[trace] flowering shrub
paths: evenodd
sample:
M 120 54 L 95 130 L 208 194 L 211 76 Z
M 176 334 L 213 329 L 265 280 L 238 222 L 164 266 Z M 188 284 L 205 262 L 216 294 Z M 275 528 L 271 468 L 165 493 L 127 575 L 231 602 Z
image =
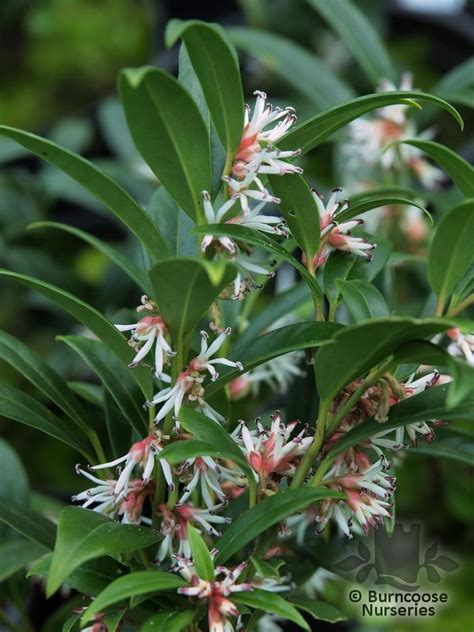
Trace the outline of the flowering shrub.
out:
M 115 323 L 76 296 L 32 277 L 5 271 L 6 275 L 42 293 L 84 324 L 90 335 L 61 337 L 100 378 L 104 388 L 107 437 L 90 422 L 86 406 L 61 376 L 19 342 L 5 334 L 1 341 L 11 349 L 7 359 L 54 404 L 53 410 L 12 387 L 3 387 L 9 403 L 1 413 L 45 432 L 78 451 L 77 472 L 88 484 L 61 513 L 57 527 L 47 518 L 11 501 L 0 503 L 0 518 L 41 548 L 30 573 L 46 577 L 48 596 L 65 584 L 85 595 L 84 607 L 70 618 L 63 629 L 156 631 L 163 628 L 228 632 L 240 625 L 253 630 L 265 612 L 309 630 L 302 612 L 335 621 L 340 615 L 328 605 L 302 599 L 308 577 L 284 574 L 284 560 L 300 554 L 310 531 L 336 538 L 367 534 L 373 528 L 390 528 L 396 481 L 390 465 L 399 452 L 435 440 L 435 428 L 449 420 L 472 418 L 473 338 L 470 322 L 457 319 L 471 304 L 474 216 L 472 169 L 460 157 L 436 142 L 418 139 L 409 111 L 425 101 L 444 109 L 462 124 L 458 111 L 441 98 L 414 90 L 404 79 L 401 91 L 385 84 L 381 92 L 348 101 L 298 123 L 293 107 L 273 107 L 264 93 L 256 90 L 253 108 L 245 105 L 236 53 L 221 28 L 196 21 L 169 25 L 169 40 L 183 39 L 179 80 L 157 67 L 126 69 L 120 75 L 119 90 L 128 125 L 137 148 L 160 182 L 159 203 L 173 208 L 174 239 L 124 189 L 87 160 L 44 139 L 6 126 L 0 132 L 56 166 L 93 193 L 123 222 L 143 247 L 145 266 L 140 268 L 97 239 L 96 245 L 121 267 L 138 286 L 136 313 Z M 393 204 L 424 208 L 396 184 L 387 192 L 360 191 L 347 199 L 338 188 L 325 198 L 305 181 L 303 156 L 348 125 L 350 144 L 349 170 L 359 160 L 386 171 L 408 168 L 427 187 L 446 176 L 426 159 L 425 153 L 439 163 L 467 197 L 438 221 L 428 256 L 428 280 L 436 298 L 435 311 L 422 318 L 394 315 L 372 282 L 387 260 L 375 260 L 378 242 L 362 231 L 364 213 Z M 284 394 L 298 377 L 314 374 L 315 418 L 292 420 L 285 409 L 270 412 L 272 393 Z M 262 311 L 253 310 L 255 298 L 284 265 L 297 271 L 306 302 L 272 302 Z M 234 414 L 235 403 L 244 400 L 259 418 L 242 420 Z M 179 231 L 192 221 L 193 246 L 179 244 Z

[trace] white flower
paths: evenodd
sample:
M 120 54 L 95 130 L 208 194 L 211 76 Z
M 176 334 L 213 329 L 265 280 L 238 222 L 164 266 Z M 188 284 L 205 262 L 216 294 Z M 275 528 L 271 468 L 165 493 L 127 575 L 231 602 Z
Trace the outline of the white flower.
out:
M 164 362 L 171 356 L 175 355 L 165 338 L 167 334 L 167 328 L 163 320 L 160 316 L 146 316 L 136 323 L 125 325 L 114 325 L 121 332 L 131 331 L 132 333 L 129 343 L 137 352 L 130 366 L 135 367 L 145 358 L 155 345 L 154 363 L 156 376 L 158 377 L 162 374 Z M 156 305 L 151 302 L 145 294 L 142 298 L 142 304 L 136 311 L 152 310 L 156 310 Z
M 212 508 L 214 501 L 211 494 L 215 494 L 220 501 L 225 501 L 226 495 L 221 486 L 221 482 L 230 482 L 236 486 L 242 486 L 242 473 L 238 470 L 232 470 L 219 464 L 212 458 L 207 456 L 193 458 L 186 462 L 183 467 L 184 472 L 186 468 L 192 468 L 192 476 L 189 482 L 185 482 L 185 488 L 179 502 L 184 503 L 192 494 L 197 487 L 199 486 L 203 500 L 208 508 Z
M 448 347 L 448 353 L 454 356 L 464 356 L 465 360 L 470 366 L 474 366 L 474 334 L 463 334 L 459 328 L 451 328 L 447 333 L 452 342 Z
M 304 370 L 299 367 L 304 357 L 304 352 L 296 351 L 275 358 L 240 376 L 231 381 L 230 386 L 230 395 L 231 399 L 236 400 L 246 396 L 250 391 L 256 397 L 262 385 L 266 384 L 273 392 L 277 392 L 283 394 L 287 392 L 291 383 L 295 377 L 301 377 L 306 374 Z
M 142 479 L 145 484 L 150 480 L 154 467 L 156 455 L 163 450 L 161 433 L 157 432 L 151 434 L 144 439 L 133 444 L 127 454 L 110 462 L 90 467 L 95 470 L 113 467 L 124 463 L 125 465 L 121 472 L 114 491 L 114 495 L 127 494 L 129 482 L 134 469 L 138 465 L 142 470 Z M 173 488 L 173 480 L 172 473 L 169 463 L 164 459 L 158 459 L 160 465 L 169 487 Z
M 83 470 L 80 466 L 76 466 L 76 472 L 84 476 L 96 484 L 95 486 L 80 493 L 72 497 L 73 502 L 81 502 L 82 508 L 90 508 L 94 511 L 108 516 L 112 518 L 120 519 L 122 523 L 131 524 L 141 524 L 139 523 L 151 524 L 151 520 L 142 515 L 144 503 L 146 499 L 152 492 L 151 488 L 140 479 L 129 481 L 127 493 L 121 492 L 118 496 L 115 492 L 117 481 L 113 479 L 102 480 Z
M 214 528 L 213 524 L 224 524 L 230 522 L 230 518 L 216 515 L 216 512 L 224 507 L 225 503 L 214 505 L 205 509 L 197 508 L 190 504 L 183 504 L 179 503 L 172 510 L 165 504 L 160 505 L 161 521 L 160 531 L 164 537 L 160 545 L 158 552 L 158 561 L 161 562 L 167 557 L 171 557 L 175 554 L 186 557 L 190 557 L 191 553 L 191 549 L 188 537 L 187 527 L 188 523 L 192 523 L 197 526 L 199 531 L 204 530 L 206 533 L 215 537 L 219 536 L 218 531 Z M 176 541 L 178 544 L 176 548 Z
M 201 347 L 200 354 L 191 360 L 185 370 L 178 376 L 174 385 L 161 390 L 155 396 L 149 405 L 163 404 L 155 417 L 155 422 L 159 423 L 170 411 L 174 409 L 174 416 L 177 421 L 180 409 L 185 397 L 189 401 L 197 402 L 198 408 L 213 419 L 222 422 L 224 418 L 212 408 L 204 399 L 204 388 L 203 384 L 206 370 L 210 375 L 213 382 L 219 375 L 214 366 L 218 364 L 242 370 L 242 364 L 237 361 L 232 361 L 223 357 L 219 357 L 212 360 L 210 358 L 217 353 L 227 337 L 231 333 L 231 329 L 227 328 L 208 346 L 208 333 L 201 331 Z
M 320 566 L 313 574 L 303 585 L 302 587 L 308 597 L 315 600 L 319 594 L 323 592 L 328 582 L 338 579 L 338 576 L 336 574 L 321 567 Z
M 252 583 L 236 583 L 247 564 L 243 563 L 231 570 L 222 566 L 216 567 L 216 576 L 213 581 L 203 580 L 198 574 L 195 567 L 190 559 L 184 559 L 177 557 L 175 569 L 189 583 L 189 587 L 178 588 L 178 594 L 206 600 L 208 609 L 208 620 L 209 632 L 234 632 L 234 627 L 227 617 L 237 617 L 239 613 L 238 609 L 229 597 L 234 593 L 252 590 Z

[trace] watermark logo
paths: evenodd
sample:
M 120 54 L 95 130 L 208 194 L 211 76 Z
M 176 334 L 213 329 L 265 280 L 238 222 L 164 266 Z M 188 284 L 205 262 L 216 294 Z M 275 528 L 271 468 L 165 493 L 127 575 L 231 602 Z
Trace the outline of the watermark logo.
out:
M 347 594 L 350 602 L 360 604 L 362 616 L 405 617 L 435 616 L 438 605 L 447 603 L 449 597 L 446 593 L 433 590 L 420 591 L 420 581 L 425 586 L 427 581 L 434 585 L 439 584 L 445 574 L 459 568 L 458 562 L 441 552 L 438 542 L 426 542 L 423 536 L 421 525 L 417 523 L 407 524 L 397 523 L 391 534 L 381 530 L 374 531 L 372 538 L 359 539 L 351 554 L 336 562 L 335 569 L 359 584 L 370 583 L 370 589 L 359 590 L 354 588 Z M 373 588 L 378 585 L 382 587 L 378 590 Z
M 363 583 L 370 579 L 376 584 L 385 584 L 404 591 L 415 591 L 419 589 L 420 572 L 423 568 L 429 582 L 435 584 L 441 581 L 443 572 L 449 572 L 459 568 L 459 564 L 453 559 L 439 552 L 439 546 L 437 542 L 425 543 L 422 538 L 422 529 L 419 523 L 407 524 L 397 523 L 394 528 L 393 533 L 389 534 L 384 530 L 374 531 L 372 539 L 367 538 L 358 540 L 356 552 L 335 563 L 336 569 L 349 575 L 358 583 Z

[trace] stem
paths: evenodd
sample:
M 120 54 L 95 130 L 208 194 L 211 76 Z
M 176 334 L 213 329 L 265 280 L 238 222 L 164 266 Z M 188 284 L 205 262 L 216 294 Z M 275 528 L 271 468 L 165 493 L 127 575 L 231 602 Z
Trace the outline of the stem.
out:
M 445 304 L 445 300 L 443 295 L 440 295 L 437 302 L 435 312 L 435 316 L 440 317 L 443 315 L 444 308 Z
M 318 417 L 316 424 L 316 431 L 312 443 L 304 455 L 303 458 L 297 468 L 295 474 L 291 483 L 290 488 L 294 488 L 301 487 L 308 472 L 311 468 L 314 461 L 318 455 L 324 441 L 326 422 L 329 409 L 330 401 L 328 402 L 321 402 Z
M 336 312 L 338 304 L 337 305 L 337 300 L 329 303 L 329 309 L 328 316 L 327 320 L 330 322 L 334 322 L 335 320 Z
M 89 439 L 96 455 L 99 463 L 105 463 L 107 460 L 101 443 L 99 438 L 97 434 L 94 430 L 89 430 Z
M 462 312 L 463 311 L 468 307 L 473 304 L 474 304 L 474 294 L 472 294 L 462 301 L 456 306 L 450 307 L 447 314 L 449 316 L 455 316 Z

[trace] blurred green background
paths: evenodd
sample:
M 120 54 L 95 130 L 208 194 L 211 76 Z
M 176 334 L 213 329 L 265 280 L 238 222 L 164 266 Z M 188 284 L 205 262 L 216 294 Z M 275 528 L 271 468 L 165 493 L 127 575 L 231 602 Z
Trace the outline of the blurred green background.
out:
M 163 32 L 167 20 L 172 17 L 216 20 L 229 27 L 246 25 L 282 35 L 322 59 L 360 95 L 374 91 L 342 41 L 305 2 L 297 0 L 242 0 L 238 2 L 201 2 L 134 0 L 1 0 L 0 5 L 0 122 L 40 133 L 100 164 L 146 206 L 157 185 L 131 144 L 115 94 L 116 71 L 125 66 L 158 63 L 174 73 L 177 67 L 177 51 L 164 49 Z M 42 278 L 72 291 L 113 318 L 121 308 L 137 304 L 136 288 L 96 250 L 72 236 L 51 230 L 26 228 L 34 222 L 45 219 L 68 223 L 117 244 L 126 255 L 140 261 L 141 255 L 103 208 L 67 177 L 32 158 L 14 144 L 0 140 L 0 266 Z M 419 456 L 407 458 L 398 469 L 397 514 L 405 520 L 421 520 L 435 537 L 462 562 L 461 569 L 445 580 L 454 599 L 441 617 L 416 624 L 402 621 L 344 624 L 339 629 L 407 631 L 414 629 L 464 631 L 472 627 L 472 563 L 473 483 L 466 466 Z M 411 70 L 418 88 L 429 90 L 443 75 L 468 59 L 473 46 L 474 22 L 471 3 L 461 3 L 455 12 L 442 14 L 434 10 L 445 2 L 381 2 L 377 0 L 358 0 L 357 5 L 382 34 L 398 70 Z M 55 336 L 77 330 L 77 326 L 38 295 L 5 281 L 0 282 L 0 328 L 12 333 L 38 351 L 71 381 L 93 383 L 93 378 L 76 356 L 54 340 Z M 14 422 L 0 419 L 0 432 L 18 454 L 40 505 L 47 494 L 64 503 L 78 486 L 73 466 L 77 457 L 69 448 Z M 257 87 L 267 90 L 275 104 L 281 101 L 295 105 L 301 118 L 318 109 L 302 77 L 295 78 L 278 57 L 267 52 L 257 55 L 240 55 L 247 96 Z M 466 131 L 462 135 L 447 115 L 427 109 L 420 116 L 420 123 L 437 127 L 438 139 L 471 160 L 474 153 L 472 102 L 474 91 L 472 84 L 453 96 L 466 121 Z M 416 266 L 398 271 L 388 285 L 406 313 L 419 314 L 426 304 L 427 288 Z M 340 185 L 341 169 L 334 146 L 325 144 L 307 167 L 307 176 L 324 189 Z M 49 608 L 36 605 L 34 629 L 56 632 Z M 458 195 L 448 187 L 429 199 L 438 214 Z M 0 362 L 0 381 L 31 389 L 6 363 Z M 316 90 L 325 91 L 309 65 L 306 79 Z M 19 578 L 17 590 L 31 597 Z M 95 415 L 92 388 L 90 395 L 91 414 Z

